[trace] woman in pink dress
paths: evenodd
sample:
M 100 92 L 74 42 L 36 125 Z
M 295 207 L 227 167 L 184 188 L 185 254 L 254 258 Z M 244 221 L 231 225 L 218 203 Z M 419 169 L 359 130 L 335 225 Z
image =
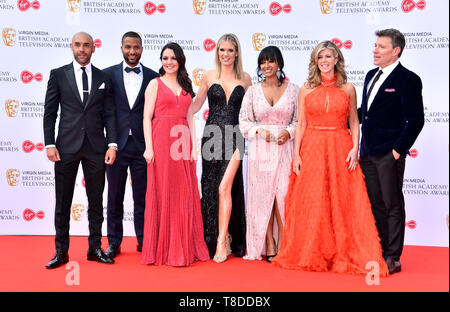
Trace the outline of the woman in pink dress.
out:
M 203 237 L 203 227 L 200 204 L 200 199 L 196 174 L 196 152 L 194 120 L 191 105 L 194 94 L 191 82 L 185 68 L 185 56 L 180 46 L 175 43 L 168 43 L 161 52 L 162 67 L 159 72 L 162 76 L 151 81 L 146 89 L 143 124 L 146 147 L 144 155 L 148 165 L 148 169 L 142 262 L 144 264 L 183 266 L 191 265 L 196 260 L 204 261 L 209 260 L 208 250 Z
M 242 133 L 249 143 L 246 224 L 247 255 L 243 259 L 254 260 L 261 260 L 264 253 L 268 262 L 277 254 L 277 242 L 281 240 L 284 224 L 284 199 L 288 189 L 290 169 L 293 154 L 294 136 L 297 123 L 297 116 L 299 87 L 292 83 L 287 82 L 283 71 L 284 63 L 281 52 L 276 46 L 268 46 L 262 50 L 258 58 L 258 75 L 261 82 L 250 87 L 245 94 L 240 112 L 239 125 Z

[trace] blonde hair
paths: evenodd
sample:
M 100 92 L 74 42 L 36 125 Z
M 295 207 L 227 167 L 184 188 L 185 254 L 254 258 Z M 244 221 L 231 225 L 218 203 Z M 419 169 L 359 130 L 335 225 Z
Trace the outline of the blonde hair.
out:
M 321 77 L 321 73 L 319 69 L 317 64 L 318 56 L 320 52 L 326 49 L 332 50 L 334 55 L 337 59 L 337 62 L 334 67 L 334 70 L 337 75 L 337 79 L 336 83 L 337 87 L 341 87 L 343 85 L 347 82 L 347 75 L 345 71 L 345 64 L 343 55 L 339 48 L 331 41 L 326 40 L 320 43 L 315 47 L 311 54 L 309 66 L 309 73 L 308 78 L 306 83 L 308 88 L 314 88 L 320 85 L 322 81 Z
M 215 61 L 216 61 L 217 78 L 220 78 L 222 69 L 221 67 L 221 63 L 219 57 L 219 52 L 220 46 L 223 42 L 227 41 L 232 43 L 237 53 L 234 63 L 234 70 L 235 76 L 238 80 L 242 80 L 244 71 L 243 70 L 241 49 L 239 41 L 236 35 L 230 33 L 222 35 L 218 41 L 216 48 L 216 57 Z

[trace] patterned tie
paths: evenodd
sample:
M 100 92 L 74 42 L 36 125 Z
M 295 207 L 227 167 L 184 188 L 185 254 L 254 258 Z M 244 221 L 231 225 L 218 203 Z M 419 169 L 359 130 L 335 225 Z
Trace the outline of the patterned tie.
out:
M 375 84 L 379 79 L 382 73 L 383 73 L 382 70 L 379 70 L 372 83 L 367 93 L 367 103 L 368 103 L 370 95 L 373 89 Z
M 86 67 L 81 67 L 82 71 L 83 71 L 82 76 L 83 94 L 83 104 L 85 107 L 89 94 L 88 79 L 86 71 Z

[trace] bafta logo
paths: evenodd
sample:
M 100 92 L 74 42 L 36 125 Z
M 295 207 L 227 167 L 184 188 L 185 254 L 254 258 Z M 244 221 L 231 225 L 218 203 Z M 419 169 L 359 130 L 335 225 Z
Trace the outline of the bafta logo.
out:
M 6 46 L 11 47 L 15 45 L 16 35 L 17 33 L 15 32 L 17 31 L 12 28 L 4 28 L 2 31 L 2 37 L 3 41 Z
M 204 12 L 206 8 L 207 0 L 193 0 L 193 5 L 195 14 L 198 15 L 202 15 Z
M 204 73 L 204 69 L 200 68 L 195 68 L 193 72 L 193 77 L 194 83 L 197 87 L 200 86 L 200 83 Z
M 74 13 L 78 13 L 80 9 L 81 5 L 81 0 L 68 0 L 68 6 L 70 11 Z
M 73 220 L 76 221 L 80 221 L 84 218 L 83 217 L 85 211 L 85 207 L 81 204 L 73 204 L 71 208 L 71 215 Z
M 321 10 L 323 14 L 330 14 L 332 12 L 333 8 L 334 0 L 320 0 L 320 4 Z
M 6 173 L 7 182 L 9 186 L 17 186 L 19 182 L 20 172 L 18 169 L 8 169 Z
M 17 116 L 19 109 L 19 102 L 15 100 L 11 99 L 7 99 L 5 103 L 5 108 L 7 116 L 13 118 Z
M 262 33 L 254 33 L 252 37 L 253 46 L 255 51 L 261 51 L 265 46 L 266 39 L 266 35 Z

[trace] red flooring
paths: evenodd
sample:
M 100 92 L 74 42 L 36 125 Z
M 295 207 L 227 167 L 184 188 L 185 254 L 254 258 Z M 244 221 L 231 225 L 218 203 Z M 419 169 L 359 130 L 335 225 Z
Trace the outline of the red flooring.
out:
M 76 261 L 79 266 L 79 285 L 68 286 L 66 280 L 73 281 L 74 271 L 62 267 L 48 271 L 44 266 L 54 256 L 54 236 L 0 236 L 1 255 L 0 260 L 0 292 L 176 292 L 449 292 L 449 247 L 431 247 L 405 246 L 402 258 L 402 272 L 380 280 L 380 285 L 367 285 L 365 277 L 341 274 L 295 271 L 278 268 L 264 261 L 246 261 L 240 258 L 230 258 L 225 263 L 217 264 L 211 260 L 207 262 L 196 262 L 193 266 L 179 268 L 164 266 L 149 266 L 140 264 L 140 255 L 135 248 L 135 238 L 126 237 L 122 245 L 122 254 L 117 257 L 114 265 L 106 265 L 86 260 L 87 237 L 71 237 L 71 246 L 69 252 L 70 261 Z M 107 248 L 106 237 L 102 247 Z

